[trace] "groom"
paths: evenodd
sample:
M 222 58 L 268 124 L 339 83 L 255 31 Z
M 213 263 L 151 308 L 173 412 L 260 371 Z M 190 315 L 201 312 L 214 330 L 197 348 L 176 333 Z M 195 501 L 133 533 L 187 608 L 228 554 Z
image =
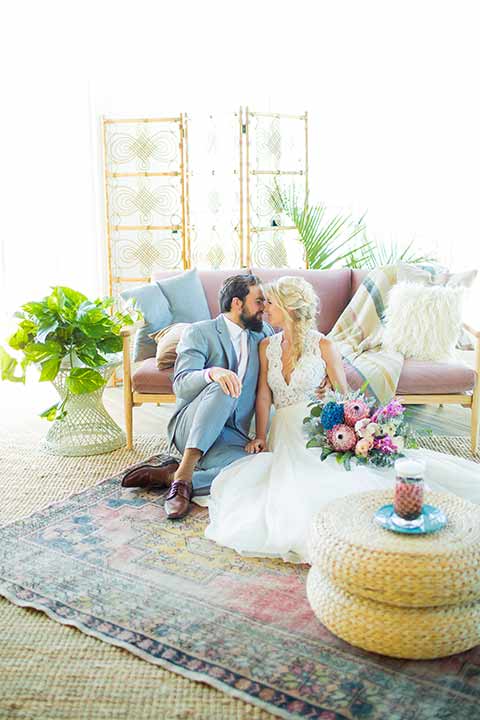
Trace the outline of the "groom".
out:
M 208 495 L 213 479 L 222 469 L 236 460 L 246 456 L 245 446 L 249 440 L 248 433 L 254 410 L 259 367 L 258 344 L 265 337 L 273 334 L 273 329 L 262 321 L 266 301 L 259 278 L 252 274 L 232 276 L 225 280 L 219 295 L 221 314 L 216 319 L 198 322 L 186 329 L 177 348 L 177 359 L 174 370 L 173 390 L 176 396 L 175 410 L 168 426 L 168 438 L 183 456 L 180 465 L 172 459 L 162 466 L 142 465 L 127 473 L 121 482 L 124 487 L 171 487 L 164 504 L 167 518 L 177 519 L 187 515 L 192 495 Z

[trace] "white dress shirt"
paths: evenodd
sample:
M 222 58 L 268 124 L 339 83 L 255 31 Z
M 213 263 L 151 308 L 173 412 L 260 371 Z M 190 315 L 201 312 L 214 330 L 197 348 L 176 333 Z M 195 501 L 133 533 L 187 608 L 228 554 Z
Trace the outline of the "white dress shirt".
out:
M 224 313 L 222 316 L 226 324 L 233 347 L 235 351 L 238 363 L 238 367 L 237 374 L 240 380 L 243 380 L 248 362 L 248 331 L 230 320 Z M 205 378 L 208 382 L 212 382 L 209 373 L 209 368 L 205 372 Z

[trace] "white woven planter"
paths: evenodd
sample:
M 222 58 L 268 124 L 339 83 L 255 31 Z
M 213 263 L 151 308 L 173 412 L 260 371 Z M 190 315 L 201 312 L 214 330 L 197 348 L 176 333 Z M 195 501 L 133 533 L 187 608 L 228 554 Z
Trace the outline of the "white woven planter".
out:
M 65 406 L 67 416 L 62 420 L 55 420 L 42 444 L 42 449 L 51 454 L 65 456 L 85 456 L 110 452 L 124 446 L 126 442 L 125 434 L 108 413 L 103 404 L 103 395 L 104 389 L 114 369 L 120 361 L 114 361 L 96 369 L 104 379 L 104 385 L 93 392 L 80 395 L 70 395 Z M 70 368 L 61 369 L 53 383 L 62 400 L 65 398 L 67 390 L 65 381 Z

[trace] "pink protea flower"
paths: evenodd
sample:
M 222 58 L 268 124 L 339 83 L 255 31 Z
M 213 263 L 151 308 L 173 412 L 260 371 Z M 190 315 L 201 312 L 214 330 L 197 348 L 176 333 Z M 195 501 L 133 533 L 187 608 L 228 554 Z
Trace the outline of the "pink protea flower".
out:
M 327 432 L 327 437 L 330 444 L 335 451 L 344 452 L 351 450 L 355 447 L 357 440 L 356 436 L 352 428 L 344 424 L 338 424 L 328 431 Z
M 350 400 L 344 404 L 344 418 L 346 424 L 352 427 L 360 420 L 368 418 L 370 414 L 370 410 L 367 404 L 362 399 L 358 399 L 354 400 Z
M 385 454 L 392 454 L 398 452 L 398 446 L 393 442 L 392 438 L 388 435 L 374 439 L 374 448 Z

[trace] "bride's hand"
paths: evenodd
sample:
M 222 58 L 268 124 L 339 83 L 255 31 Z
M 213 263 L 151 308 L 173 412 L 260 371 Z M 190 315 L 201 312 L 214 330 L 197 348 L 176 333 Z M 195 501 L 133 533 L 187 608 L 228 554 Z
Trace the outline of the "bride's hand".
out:
M 245 447 L 245 452 L 252 454 L 258 453 L 264 451 L 266 448 L 266 440 L 262 438 L 256 438 L 249 441 Z
M 325 377 L 321 384 L 316 388 L 315 393 L 316 397 L 320 400 L 322 400 L 325 396 L 328 390 L 332 388 L 332 386 L 328 378 L 329 377 Z

